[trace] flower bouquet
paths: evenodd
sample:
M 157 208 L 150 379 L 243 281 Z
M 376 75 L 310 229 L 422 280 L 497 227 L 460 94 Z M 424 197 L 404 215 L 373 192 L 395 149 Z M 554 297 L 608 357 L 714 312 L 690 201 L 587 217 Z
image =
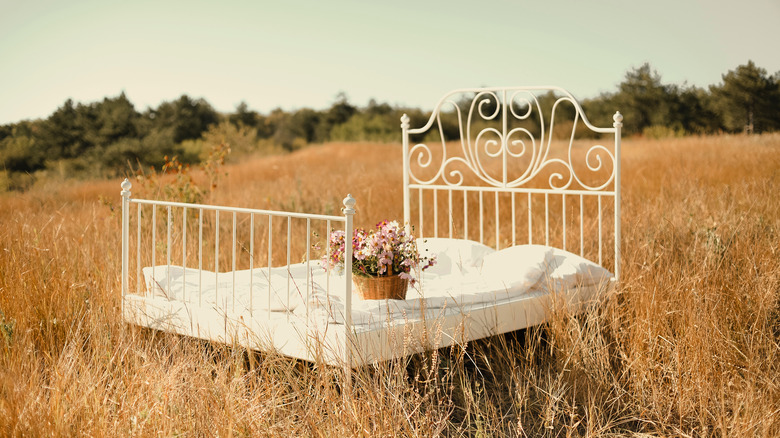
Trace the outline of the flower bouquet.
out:
M 353 282 L 359 294 L 365 299 L 405 299 L 406 291 L 409 283 L 414 284 L 415 280 L 411 275 L 412 270 L 417 269 L 425 270 L 436 262 L 433 257 L 420 257 L 414 236 L 399 226 L 398 222 L 385 220 L 377 224 L 375 230 L 367 231 L 360 228 L 355 229 L 352 238 L 353 259 L 352 264 Z M 327 268 L 341 270 L 345 269 L 345 233 L 341 229 L 330 232 L 329 241 L 329 255 L 325 256 L 324 261 Z

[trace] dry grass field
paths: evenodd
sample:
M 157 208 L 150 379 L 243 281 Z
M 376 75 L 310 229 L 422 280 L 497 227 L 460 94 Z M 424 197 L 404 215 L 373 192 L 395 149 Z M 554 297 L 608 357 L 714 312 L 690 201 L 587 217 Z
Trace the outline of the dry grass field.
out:
M 576 317 L 562 313 L 541 327 L 471 343 L 467 348 L 446 349 L 356 371 L 351 392 L 341 392 L 341 371 L 128 326 L 119 320 L 120 222 L 119 181 L 46 183 L 23 193 L 0 193 L 0 435 L 5 436 L 589 436 L 780 436 L 780 135 L 698 137 L 663 140 L 625 139 L 623 153 L 623 283 L 603 306 Z M 328 144 L 281 156 L 251 159 L 230 166 L 207 201 L 250 207 L 335 212 L 347 190 L 359 200 L 360 218 L 401 217 L 400 145 Z

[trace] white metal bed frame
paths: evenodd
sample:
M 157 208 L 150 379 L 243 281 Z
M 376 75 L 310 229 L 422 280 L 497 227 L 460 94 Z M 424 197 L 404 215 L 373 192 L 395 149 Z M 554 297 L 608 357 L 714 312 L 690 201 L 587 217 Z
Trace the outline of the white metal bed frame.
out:
M 412 190 L 417 191 L 418 224 L 423 232 L 425 198 L 432 195 L 434 236 L 439 236 L 438 193 L 446 193 L 447 221 L 451 238 L 455 221 L 454 194 L 462 194 L 464 238 L 468 238 L 469 193 L 478 196 L 480 241 L 484 240 L 483 194 L 494 194 L 495 247 L 501 246 L 499 196 L 511 196 L 511 246 L 517 242 L 517 194 L 527 198 L 528 243 L 533 243 L 532 222 L 532 196 L 545 196 L 545 244 L 550 245 L 550 197 L 562 197 L 563 229 L 562 249 L 566 249 L 566 196 L 579 200 L 579 216 L 580 254 L 584 256 L 586 232 L 583 217 L 585 197 L 596 197 L 598 204 L 598 259 L 602 263 L 602 198 L 614 198 L 614 236 L 613 271 L 617 280 L 620 274 L 620 148 L 622 115 L 615 113 L 613 128 L 596 128 L 588 121 L 579 104 L 569 92 L 557 87 L 465 89 L 453 91 L 442 98 L 423 127 L 411 130 L 408 115 L 402 116 L 404 219 L 407 224 L 412 224 Z M 220 213 L 232 216 L 232 271 L 234 280 L 237 267 L 237 216 L 249 217 L 249 270 L 254 269 L 256 217 L 268 218 L 267 246 L 269 267 L 272 259 L 273 223 L 287 222 L 287 265 L 290 269 L 291 220 L 305 221 L 306 239 L 305 264 L 316 263 L 311 253 L 312 222 L 324 223 L 329 231 L 335 223 L 351 237 L 356 201 L 349 194 L 344 200 L 343 216 L 321 215 L 137 199 L 131 198 L 131 183 L 126 179 L 122 184 L 122 313 L 125 320 L 139 325 L 258 350 L 275 350 L 286 355 L 310 361 L 353 367 L 520 329 L 544 322 L 555 298 L 551 293 L 533 293 L 508 302 L 469 309 L 468 313 L 452 312 L 437 320 L 413 319 L 398 325 L 365 329 L 352 325 L 351 272 L 345 269 L 346 309 L 344 324 L 328 324 L 324 330 L 289 326 L 290 313 L 271 312 L 270 297 L 266 312 L 254 312 L 250 304 L 249 315 L 231 313 L 230 308 L 207 308 L 151 297 L 141 290 L 141 251 L 145 244 L 150 250 L 152 267 L 161 244 L 165 249 L 167 266 L 172 266 L 173 228 L 179 226 L 176 240 L 181 240 L 181 265 L 188 266 L 187 216 L 198 215 L 198 269 L 203 272 L 204 216 L 213 213 L 216 218 L 214 241 L 214 268 L 219 271 Z M 593 185 L 580 178 L 571 157 L 578 119 L 592 132 L 614 135 L 614 151 L 600 144 L 590 146 L 585 155 L 588 170 L 598 171 L 611 164 L 612 170 L 601 184 Z M 568 160 L 549 156 L 556 110 L 565 101 L 574 106 L 575 117 L 569 142 Z M 450 154 L 444 137 L 441 118 L 447 105 L 451 105 L 459 126 L 460 155 Z M 136 293 L 130 292 L 130 205 L 137 205 L 135 239 Z M 442 159 L 435 163 L 431 158 L 437 153 L 425 140 L 411 146 L 411 136 L 427 133 L 435 122 L 438 126 Z M 543 91 L 557 92 L 547 126 L 538 93 Z M 538 144 L 529 127 L 512 126 L 514 122 L 532 122 L 534 111 L 539 119 L 541 134 Z M 166 212 L 166 241 L 161 243 L 156 235 L 158 208 Z M 149 216 L 145 209 L 151 209 L 151 244 L 142 242 L 142 221 Z M 484 156 L 501 161 L 500 177 L 495 177 L 483 163 Z M 513 177 L 511 161 L 524 158 L 530 163 L 518 177 Z M 549 176 L 546 187 L 532 186 L 549 166 L 559 166 Z M 463 166 L 484 185 L 465 183 L 464 173 L 452 166 Z M 467 111 L 462 111 L 455 97 L 472 95 Z M 501 128 L 476 128 L 475 121 L 489 122 L 500 121 Z M 435 176 L 426 178 L 416 174 L 413 159 L 419 169 L 430 169 Z M 585 299 L 573 295 L 568 300 L 571 308 L 582 305 Z M 352 247 L 346 245 L 346 261 L 351 260 Z M 181 220 L 174 219 L 173 212 L 181 210 Z

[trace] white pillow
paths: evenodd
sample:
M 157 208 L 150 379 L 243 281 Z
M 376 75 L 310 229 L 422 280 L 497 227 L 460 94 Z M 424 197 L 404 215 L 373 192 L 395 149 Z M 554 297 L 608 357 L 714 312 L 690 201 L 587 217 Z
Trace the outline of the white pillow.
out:
M 549 272 L 543 280 L 548 288 L 551 286 L 557 289 L 567 289 L 579 286 L 587 286 L 604 284 L 612 278 L 613 274 L 601 266 L 580 256 L 561 249 L 552 248 L 550 260 Z
M 514 290 L 527 289 L 535 285 L 547 271 L 552 253 L 552 248 L 538 245 L 518 245 L 488 254 L 483 257 L 481 270 L 483 277 L 491 281 L 498 281 L 508 290 Z
M 426 274 L 445 275 L 453 273 L 461 273 L 465 270 L 476 267 L 480 265 L 484 256 L 496 251 L 494 249 L 478 242 L 463 239 L 441 238 L 418 238 L 417 241 L 418 250 L 421 257 L 436 256 L 436 264 L 425 271 Z

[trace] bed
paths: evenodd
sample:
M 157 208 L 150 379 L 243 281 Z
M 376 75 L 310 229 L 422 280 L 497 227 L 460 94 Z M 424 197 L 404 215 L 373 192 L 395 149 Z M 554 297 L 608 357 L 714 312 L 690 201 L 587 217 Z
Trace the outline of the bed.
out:
M 265 210 L 134 198 L 129 180 L 122 181 L 122 316 L 128 323 L 206 340 L 277 353 L 313 362 L 352 368 L 542 324 L 560 309 L 575 313 L 603 299 L 620 279 L 620 149 L 622 116 L 616 112 L 610 129 L 592 126 L 575 97 L 559 87 L 510 87 L 454 90 L 444 96 L 420 127 L 412 128 L 410 116 L 401 117 L 404 226 L 415 235 L 421 253 L 438 259 L 430 270 L 414 272 L 415 283 L 404 300 L 363 300 L 353 294 L 352 273 L 324 269 L 317 238 L 337 229 L 351 236 L 360 201 L 347 194 L 340 215 Z

